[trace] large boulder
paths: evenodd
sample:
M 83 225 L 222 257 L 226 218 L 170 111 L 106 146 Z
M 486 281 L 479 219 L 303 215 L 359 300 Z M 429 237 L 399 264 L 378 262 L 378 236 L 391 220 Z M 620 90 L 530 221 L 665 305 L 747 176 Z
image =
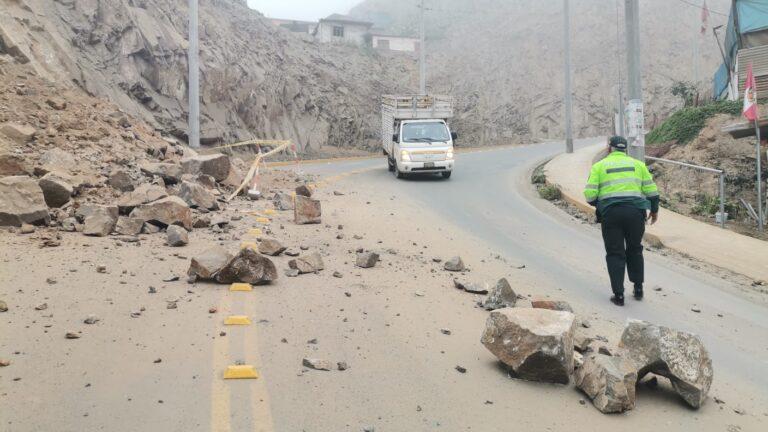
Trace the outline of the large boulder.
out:
M 154 184 L 144 183 L 139 186 L 132 191 L 121 196 L 117 204 L 121 213 L 126 214 L 130 213 L 136 207 L 159 200 L 168 196 L 165 188 Z
M 217 153 L 215 154 L 193 156 L 182 160 L 182 164 L 183 172 L 194 175 L 201 174 L 211 175 L 218 182 L 224 181 L 229 175 L 231 165 L 229 157 L 223 154 Z
M 187 181 L 182 181 L 179 191 L 178 196 L 186 202 L 191 208 L 204 208 L 210 210 L 217 210 L 219 206 L 215 196 L 213 194 L 209 189 L 201 185 Z
M 294 210 L 294 201 L 292 196 L 288 194 L 280 192 L 276 192 L 273 197 L 272 201 L 275 209 L 283 211 L 288 210 Z
M 123 235 L 135 236 L 141 233 L 144 223 L 142 219 L 128 217 L 126 216 L 120 216 L 117 221 L 114 231 L 118 234 Z
M 0 226 L 15 226 L 19 227 L 24 223 L 36 225 L 46 225 L 50 222 L 50 218 L 42 189 L 35 180 L 28 176 L 13 176 L 0 178 Z
M 119 211 L 117 206 L 105 206 L 93 204 L 84 204 L 79 207 L 76 211 L 75 216 L 79 223 L 83 223 L 88 217 L 93 215 L 102 214 L 106 215 L 115 220 L 117 220 L 119 215 Z
M 242 248 L 237 255 L 227 262 L 225 266 L 215 275 L 215 279 L 220 283 L 230 283 L 241 282 L 256 285 L 261 285 L 270 283 L 278 278 L 276 267 L 272 261 L 251 248 Z
M 170 225 L 178 225 L 183 227 L 189 231 L 192 229 L 192 214 L 190 209 L 184 201 L 180 197 L 170 196 L 135 208 L 130 214 L 131 217 L 142 219 L 146 222 L 163 227 Z
M 168 225 L 166 232 L 167 240 L 167 244 L 172 247 L 178 247 L 187 245 L 189 242 L 188 234 L 185 229 L 176 225 Z
M 74 192 L 74 188 L 66 178 L 52 172 L 42 177 L 38 182 L 38 184 L 43 192 L 46 204 L 50 207 L 55 208 L 61 207 L 69 202 Z
M 22 156 L 14 154 L 5 153 L 0 155 L 0 177 L 24 175 L 30 175 L 31 171 L 27 164 L 25 159 Z
M 582 390 L 590 398 L 597 409 L 604 413 L 618 413 L 633 409 L 635 405 L 635 388 L 637 377 L 633 362 L 625 358 L 596 353 L 588 355 L 582 365 L 575 371 L 574 378 L 576 386 Z
M 126 171 L 122 170 L 116 170 L 110 174 L 107 182 L 109 186 L 119 191 L 124 192 L 129 192 L 135 189 L 132 178 Z
M 138 165 L 142 172 L 150 176 L 156 176 L 161 177 L 166 184 L 174 184 L 179 182 L 184 172 L 181 165 L 169 163 L 155 163 L 146 161 Z
M 514 292 L 506 278 L 501 278 L 496 284 L 485 299 L 481 304 L 482 307 L 490 311 L 498 309 L 514 307 L 516 305 L 517 297 L 516 293 Z
M 567 384 L 573 368 L 573 337 L 575 329 L 575 317 L 572 313 L 541 309 L 521 308 L 505 308 L 496 310 L 490 313 L 481 341 L 485 347 L 511 369 L 519 377 L 527 380 Z
M 231 260 L 233 256 L 220 246 L 213 246 L 196 255 L 191 259 L 190 266 L 187 273 L 190 276 L 196 277 L 202 280 L 212 280 L 218 272 Z
M 96 213 L 85 218 L 82 232 L 84 235 L 102 237 L 108 236 L 115 228 L 117 221 L 117 219 L 106 213 Z
M 626 325 L 618 347 L 624 351 L 624 355 L 635 363 L 638 381 L 649 373 L 667 377 L 675 390 L 691 407 L 698 408 L 705 402 L 713 377 L 712 362 L 706 349 L 698 337 L 693 334 L 656 325 L 643 321 L 629 319 Z
M 314 253 L 304 256 L 288 261 L 289 268 L 297 270 L 300 274 L 313 273 L 317 272 L 324 269 L 324 263 L 319 253 Z
M 300 225 L 305 224 L 317 224 L 321 223 L 321 205 L 320 201 L 299 195 L 295 196 L 294 209 L 294 217 L 295 223 Z
M 26 143 L 32 140 L 36 133 L 36 129 L 30 125 L 11 122 L 1 125 L 0 127 L 0 132 L 2 133 L 12 140 L 20 144 Z

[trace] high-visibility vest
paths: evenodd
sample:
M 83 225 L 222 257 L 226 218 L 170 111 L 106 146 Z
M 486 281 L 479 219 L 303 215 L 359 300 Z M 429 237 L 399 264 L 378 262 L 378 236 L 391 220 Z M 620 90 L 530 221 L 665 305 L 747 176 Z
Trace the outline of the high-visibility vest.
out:
M 646 199 L 659 196 L 658 189 L 647 167 L 643 162 L 633 158 L 620 151 L 613 151 L 609 155 L 592 166 L 589 178 L 584 191 L 585 198 L 589 202 L 609 200 L 616 198 L 634 198 Z

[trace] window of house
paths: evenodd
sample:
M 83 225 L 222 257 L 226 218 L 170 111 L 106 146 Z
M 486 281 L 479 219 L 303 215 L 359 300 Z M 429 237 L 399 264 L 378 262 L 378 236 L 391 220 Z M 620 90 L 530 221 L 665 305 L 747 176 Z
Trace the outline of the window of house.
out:
M 391 49 L 390 48 L 390 41 L 386 39 L 378 39 L 377 42 L 377 48 L 387 50 Z
M 342 26 L 333 26 L 333 36 L 336 37 L 344 37 L 344 27 Z

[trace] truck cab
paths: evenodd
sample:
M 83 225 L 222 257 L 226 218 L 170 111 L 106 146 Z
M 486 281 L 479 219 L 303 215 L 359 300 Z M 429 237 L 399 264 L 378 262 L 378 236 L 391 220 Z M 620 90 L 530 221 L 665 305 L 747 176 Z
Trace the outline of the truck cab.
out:
M 454 142 L 458 137 L 456 133 L 451 131 L 448 121 L 453 116 L 453 102 L 449 96 L 423 95 L 407 95 L 393 96 L 383 96 L 382 107 L 382 134 L 383 152 L 387 157 L 389 171 L 394 172 L 398 179 L 413 174 L 441 174 L 443 178 L 450 178 L 454 167 Z
M 406 174 L 429 173 L 439 173 L 445 178 L 450 178 L 454 165 L 454 150 L 453 141 L 457 136 L 456 132 L 451 132 L 445 120 L 441 119 L 422 119 L 418 120 L 403 120 L 396 125 L 396 133 L 392 136 L 393 150 L 390 160 L 390 168 L 399 178 Z

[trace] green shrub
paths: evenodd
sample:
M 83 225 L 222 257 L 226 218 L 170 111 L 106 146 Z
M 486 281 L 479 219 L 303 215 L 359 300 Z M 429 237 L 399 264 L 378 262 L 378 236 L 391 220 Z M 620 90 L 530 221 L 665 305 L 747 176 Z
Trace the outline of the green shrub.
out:
M 538 185 L 545 184 L 546 182 L 546 177 L 544 173 L 544 168 L 543 170 L 544 165 L 541 165 L 535 169 L 532 175 L 531 180 L 532 184 L 536 184 Z
M 707 120 L 714 115 L 722 113 L 733 115 L 740 115 L 742 108 L 742 104 L 738 101 L 720 101 L 697 107 L 686 107 L 676 112 L 661 124 L 650 132 L 646 137 L 646 143 L 650 145 L 668 142 L 675 142 L 681 144 L 686 144 L 695 138 L 704 127 Z
M 540 186 L 538 190 L 540 197 L 549 201 L 554 201 L 560 199 L 562 195 L 559 187 L 555 185 L 547 184 L 547 185 Z

